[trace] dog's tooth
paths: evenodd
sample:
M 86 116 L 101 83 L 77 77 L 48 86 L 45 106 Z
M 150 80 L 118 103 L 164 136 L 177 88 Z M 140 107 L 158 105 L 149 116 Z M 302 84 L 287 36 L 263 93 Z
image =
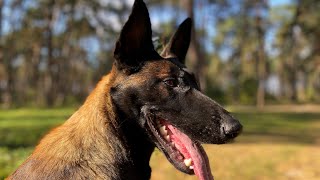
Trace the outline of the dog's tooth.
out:
M 165 139 L 169 142 L 170 140 L 170 136 L 168 135 L 164 137 L 166 138 Z
M 172 141 L 170 145 L 173 147 L 175 147 L 175 143 L 173 142 Z
M 165 126 L 161 126 L 160 129 L 160 133 L 165 136 L 167 135 L 167 131 Z
M 194 169 L 194 166 L 189 166 L 189 169 Z
M 184 163 L 187 167 L 191 166 L 192 162 L 192 159 L 190 157 L 189 159 L 185 159 L 184 162 Z

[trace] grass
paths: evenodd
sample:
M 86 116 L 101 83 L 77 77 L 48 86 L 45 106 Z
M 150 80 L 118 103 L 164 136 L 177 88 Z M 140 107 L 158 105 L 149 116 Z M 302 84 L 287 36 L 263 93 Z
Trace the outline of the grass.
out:
M 6 177 L 16 169 L 27 157 L 31 154 L 33 147 L 31 147 L 23 148 L 23 147 L 11 149 L 6 147 L 0 146 L 0 179 L 4 179 Z
M 244 130 L 243 134 L 238 138 L 239 142 L 244 143 L 252 142 L 253 143 L 283 143 L 306 144 L 315 144 L 319 142 L 320 128 L 320 113 L 289 113 L 281 112 L 283 113 L 262 112 L 240 113 L 235 113 L 235 115 L 241 121 L 244 126 Z
M 320 143 L 320 112 L 301 113 L 287 112 L 275 112 L 239 111 L 234 114 L 241 121 L 244 126 L 244 130 L 242 134 L 234 143 L 225 145 L 204 145 L 210 160 L 211 168 L 216 179 L 222 179 L 226 180 L 237 179 L 243 180 L 270 179 L 282 180 L 283 179 L 320 179 L 320 159 L 319 155 Z M 21 164 L 32 151 L 34 147 L 42 136 L 50 129 L 60 124 L 70 116 L 74 110 L 73 108 L 63 108 L 61 109 L 29 109 L 7 110 L 0 110 L 0 180 L 5 177 Z M 196 177 L 183 174 L 175 169 L 157 149 L 151 159 L 151 164 L 153 171 L 151 180 L 172 179 L 196 180 Z
M 62 109 L 29 109 L 7 110 L 0 110 L 0 147 L 7 147 L 11 148 L 24 147 L 35 146 L 41 137 L 49 130 L 66 120 L 70 116 L 74 110 L 71 108 L 66 108 Z
M 300 180 L 315 180 L 320 178 L 320 171 L 318 167 L 320 166 L 319 151 L 319 147 L 293 144 L 252 144 L 236 144 L 219 146 L 215 145 L 206 145 L 205 148 L 209 157 L 212 171 L 216 179 L 231 180 L 264 180 L 262 179 L 277 180 L 293 179 Z M 155 153 L 152 158 L 151 164 L 153 168 L 152 180 L 173 179 L 196 180 L 197 178 L 193 176 L 189 176 L 174 170 L 174 169 L 160 153 Z

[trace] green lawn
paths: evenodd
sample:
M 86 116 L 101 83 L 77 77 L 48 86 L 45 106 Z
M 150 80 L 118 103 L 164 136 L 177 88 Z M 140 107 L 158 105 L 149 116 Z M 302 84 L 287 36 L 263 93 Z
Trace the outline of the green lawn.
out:
M 253 179 L 320 179 L 320 137 L 320 113 L 313 112 L 313 113 L 257 112 L 236 112 L 234 115 L 241 121 L 244 126 L 243 134 L 232 144 L 224 145 L 204 145 L 210 159 L 212 171 L 216 179 L 242 179 L 246 180 Z M 2 179 L 10 173 L 31 153 L 34 146 L 44 134 L 52 128 L 62 123 L 71 115 L 74 110 L 73 108 L 65 108 L 63 109 L 29 109 L 7 110 L 0 110 L 0 179 Z M 158 150 L 153 155 L 151 162 L 153 170 L 152 179 L 156 180 L 165 179 L 196 179 L 195 177 L 182 174 L 173 168 Z
M 19 147 L 28 147 L 36 145 L 40 138 L 49 130 L 65 121 L 72 113 L 75 110 L 71 108 L 65 108 L 63 109 L 29 109 L 7 110 L 0 110 L 0 147 L 18 148 Z

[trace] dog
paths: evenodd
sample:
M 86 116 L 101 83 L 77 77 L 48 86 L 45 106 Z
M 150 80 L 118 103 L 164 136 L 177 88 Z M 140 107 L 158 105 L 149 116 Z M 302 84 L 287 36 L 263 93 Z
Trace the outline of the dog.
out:
M 135 0 L 131 13 L 121 32 L 120 36 L 115 46 L 114 56 L 115 60 L 110 73 L 103 77 L 81 107 L 62 125 L 54 129 L 43 138 L 29 157 L 8 179 L 21 180 L 53 179 L 57 180 L 70 179 L 110 179 L 114 180 L 145 179 L 150 179 L 151 171 L 149 164 L 150 157 L 155 147 L 162 151 L 168 160 L 179 170 L 188 174 L 195 174 L 201 180 L 213 180 L 207 156 L 200 143 L 223 144 L 234 138 L 241 132 L 242 126 L 230 113 L 217 103 L 202 93 L 194 75 L 185 66 L 185 57 L 190 43 L 191 27 L 191 19 L 187 18 L 178 28 L 168 44 L 160 55 L 155 51 L 152 41 L 151 23 L 146 5 L 142 0 Z

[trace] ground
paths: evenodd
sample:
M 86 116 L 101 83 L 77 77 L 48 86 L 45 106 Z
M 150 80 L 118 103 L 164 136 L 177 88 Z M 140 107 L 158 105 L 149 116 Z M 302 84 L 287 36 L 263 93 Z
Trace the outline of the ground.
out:
M 306 180 L 320 179 L 320 108 L 305 109 L 294 106 L 280 106 L 278 107 L 267 107 L 264 111 L 260 111 L 254 108 L 240 107 L 230 107 L 229 109 L 234 112 L 234 116 L 238 118 L 244 126 L 244 130 L 241 136 L 230 144 L 224 145 L 204 145 L 210 160 L 211 168 L 215 179 L 232 180 L 230 179 L 251 180 L 262 180 L 266 179 L 279 180 Z M 32 151 L 34 147 L 42 136 L 50 129 L 60 124 L 70 116 L 76 110 L 73 108 L 62 108 L 58 109 L 32 109 L 0 110 L 0 179 L 2 179 L 14 170 Z M 173 179 L 196 180 L 196 177 L 183 174 L 175 169 L 157 149 L 151 158 L 152 174 L 152 180 Z

